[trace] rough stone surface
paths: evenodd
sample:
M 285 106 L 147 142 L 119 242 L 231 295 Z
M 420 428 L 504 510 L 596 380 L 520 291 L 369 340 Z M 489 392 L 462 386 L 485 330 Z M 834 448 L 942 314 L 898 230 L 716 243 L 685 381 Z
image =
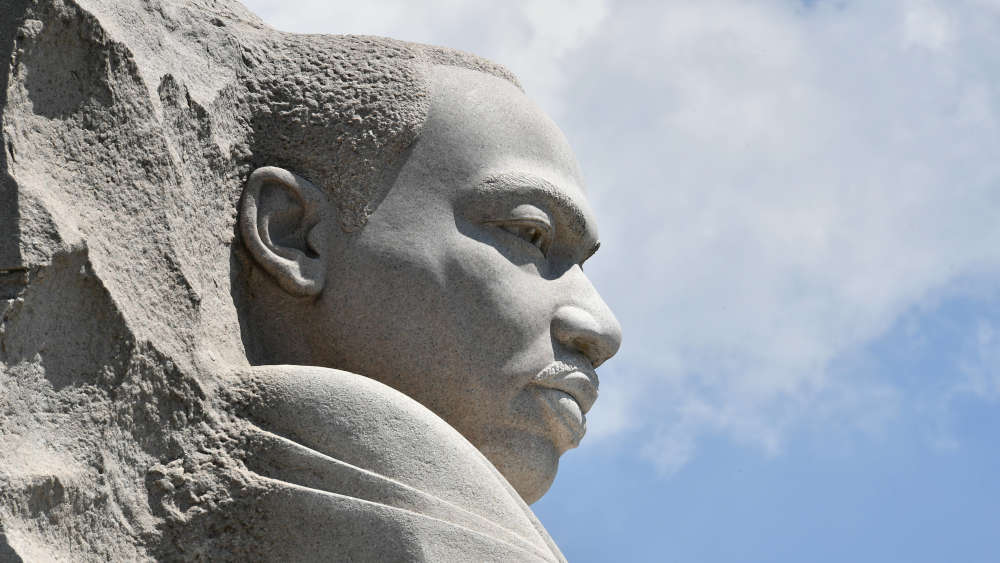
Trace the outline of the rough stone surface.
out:
M 525 98 L 515 78 L 499 65 L 456 51 L 375 37 L 296 35 L 271 30 L 233 0 L 5 0 L 0 7 L 0 462 L 0 561 L 185 560 L 560 561 L 563 557 L 528 506 L 548 489 L 563 451 L 578 444 L 598 389 L 594 368 L 616 352 L 621 329 L 579 268 L 598 244 L 575 158 L 556 126 Z

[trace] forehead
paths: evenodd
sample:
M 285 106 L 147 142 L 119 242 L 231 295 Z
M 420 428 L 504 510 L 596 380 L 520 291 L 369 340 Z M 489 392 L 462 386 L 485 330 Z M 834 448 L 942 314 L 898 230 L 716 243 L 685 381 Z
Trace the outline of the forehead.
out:
M 563 134 L 547 115 L 510 82 L 488 74 L 458 67 L 435 66 L 430 69 L 430 110 L 419 139 L 420 152 L 432 157 L 428 165 L 439 168 L 435 173 L 454 186 L 488 186 L 493 191 L 508 185 L 518 192 L 527 184 L 543 187 L 554 195 L 556 200 L 572 206 L 593 229 L 593 219 L 583 191 L 582 179 L 577 161 Z M 504 178 L 521 178 L 521 182 L 496 182 Z
M 579 184 L 580 172 L 573 153 L 562 133 L 547 115 L 515 86 L 507 81 L 485 73 L 462 68 L 437 65 L 430 69 L 430 111 L 422 135 L 443 133 L 437 140 L 450 144 L 454 151 L 481 158 L 484 151 L 504 152 L 508 157 L 518 157 L 533 164 L 545 166 Z

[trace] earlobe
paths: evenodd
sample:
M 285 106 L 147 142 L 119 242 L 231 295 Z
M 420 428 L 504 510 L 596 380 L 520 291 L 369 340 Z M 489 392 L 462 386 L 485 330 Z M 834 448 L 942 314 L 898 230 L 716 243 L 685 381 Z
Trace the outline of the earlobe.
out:
M 244 246 L 256 263 L 274 279 L 288 293 L 299 297 L 315 296 L 321 293 L 325 283 L 327 254 L 325 235 L 312 232 L 328 220 L 328 202 L 324 193 L 310 182 L 284 169 L 275 167 L 263 167 L 257 169 L 250 175 L 241 200 L 239 226 Z

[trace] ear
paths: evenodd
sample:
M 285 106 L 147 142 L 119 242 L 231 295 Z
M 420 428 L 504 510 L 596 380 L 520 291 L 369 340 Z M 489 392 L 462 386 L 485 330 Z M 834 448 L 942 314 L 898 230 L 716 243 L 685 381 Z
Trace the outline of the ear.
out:
M 257 168 L 250 176 L 241 199 L 239 226 L 244 245 L 257 264 L 273 278 L 288 293 L 295 296 L 317 296 L 325 286 L 328 229 L 322 227 L 335 218 L 329 212 L 329 203 L 324 193 L 310 182 L 284 169 L 275 167 Z

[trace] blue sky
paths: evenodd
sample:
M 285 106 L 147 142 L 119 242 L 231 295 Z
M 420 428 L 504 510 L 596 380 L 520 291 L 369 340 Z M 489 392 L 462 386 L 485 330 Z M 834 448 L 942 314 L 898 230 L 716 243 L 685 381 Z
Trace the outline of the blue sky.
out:
M 663 1 L 553 0 L 478 3 L 455 0 L 342 2 L 253 0 L 246 3 L 270 24 L 289 31 L 375 34 L 460 48 L 500 61 L 519 75 L 528 94 L 556 119 L 577 151 L 600 224 L 604 246 L 587 270 L 623 324 L 626 339 L 618 356 L 601 369 L 601 397 L 589 418 L 589 433 L 580 448 L 565 455 L 555 486 L 534 508 L 571 561 L 783 562 L 819 561 L 1000 562 L 1000 286 L 1000 0 Z

